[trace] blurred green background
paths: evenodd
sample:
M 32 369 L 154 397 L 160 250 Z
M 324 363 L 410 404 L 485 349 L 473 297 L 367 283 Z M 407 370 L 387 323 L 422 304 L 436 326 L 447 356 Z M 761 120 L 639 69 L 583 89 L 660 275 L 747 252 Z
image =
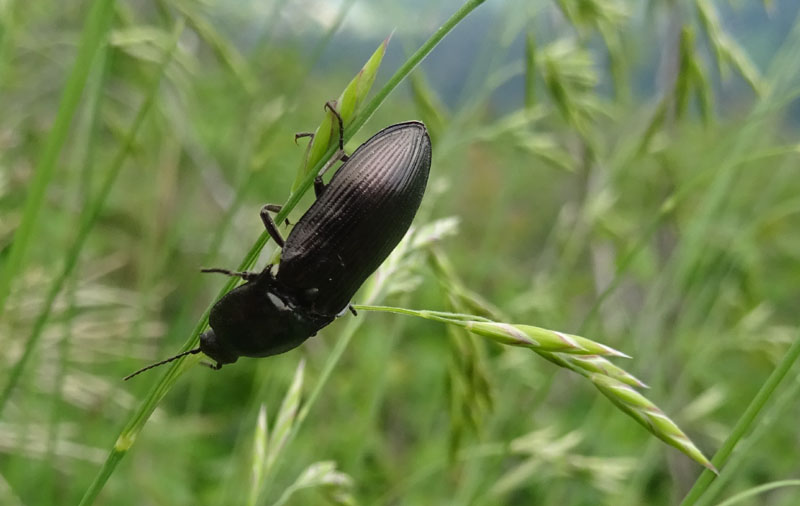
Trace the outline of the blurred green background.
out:
M 467 288 L 479 294 L 510 321 L 576 333 L 632 354 L 624 366 L 652 387 L 645 394 L 675 420 L 707 455 L 713 456 L 797 337 L 800 290 L 800 175 L 798 171 L 800 4 L 792 0 L 756 1 L 722 0 L 487 0 L 454 29 L 348 144 L 349 151 L 383 126 L 413 118 L 427 122 L 435 151 L 429 186 L 416 226 L 456 216 L 458 231 L 447 229 L 435 246 Z M 199 267 L 236 267 L 263 229 L 257 214 L 261 204 L 285 202 L 306 148 L 292 134 L 317 128 L 325 101 L 335 98 L 384 38 L 393 32 L 375 90 L 460 6 L 461 1 L 319 0 L 161 0 L 112 3 L 106 19 L 92 1 L 4 0 L 0 2 L 0 276 L 0 387 L 8 389 L 0 417 L 0 505 L 78 504 L 121 431 L 162 370 L 122 383 L 122 375 L 177 352 L 226 280 L 199 272 Z M 94 502 L 117 505 L 227 504 L 668 505 L 680 502 L 703 468 L 651 436 L 581 378 L 521 348 L 502 348 L 418 319 L 364 312 L 342 318 L 297 350 L 264 360 L 243 359 L 217 373 L 195 366 L 170 391 Z M 800 477 L 800 377 L 795 366 L 759 413 L 754 429 L 704 498 L 712 505 L 756 486 Z M 456 310 L 421 253 L 388 281 L 384 303 L 419 309 Z M 305 417 L 281 448 L 282 421 L 275 418 L 303 359 L 303 399 L 319 386 Z M 795 482 L 737 504 L 796 505 L 800 498 Z M 160 80 L 161 68 L 178 23 L 186 23 Z M 39 317 L 58 276 L 63 278 L 47 319 Z M 88 233 L 71 269 L 67 263 L 83 226 Z M 339 362 L 329 358 L 344 334 L 352 337 Z M 30 358 L 12 390 L 13 368 L 27 350 Z M 86 213 L 106 192 L 106 180 L 113 184 L 95 215 Z M 312 200 L 308 194 L 290 218 L 297 219 Z M 13 259 L 12 243 L 24 240 L 29 245 Z M 258 424 L 261 409 L 269 422 L 269 438 Z M 29 346 L 39 324 L 42 339 Z M 265 465 L 259 450 L 275 456 Z

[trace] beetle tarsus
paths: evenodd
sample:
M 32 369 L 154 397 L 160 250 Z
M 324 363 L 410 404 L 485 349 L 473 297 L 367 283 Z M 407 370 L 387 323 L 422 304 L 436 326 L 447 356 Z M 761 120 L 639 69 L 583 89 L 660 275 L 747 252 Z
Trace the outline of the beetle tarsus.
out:
M 218 362 L 214 363 L 213 363 L 206 361 L 201 361 L 200 364 L 204 366 L 208 367 L 213 370 L 219 370 L 222 368 L 222 364 Z
M 233 271 L 228 269 L 220 268 L 203 268 L 200 272 L 207 273 L 218 273 L 227 275 L 233 277 L 239 277 L 246 281 L 250 281 L 258 277 L 259 274 L 255 272 L 241 271 Z
M 280 212 L 281 206 L 273 204 L 265 204 L 259 213 L 267 231 L 274 241 L 283 249 L 284 244 L 284 240 L 279 231 L 274 221 L 269 212 Z
M 358 314 L 356 310 L 355 309 L 352 304 L 348 304 L 348 308 L 353 315 L 354 316 L 358 316 Z

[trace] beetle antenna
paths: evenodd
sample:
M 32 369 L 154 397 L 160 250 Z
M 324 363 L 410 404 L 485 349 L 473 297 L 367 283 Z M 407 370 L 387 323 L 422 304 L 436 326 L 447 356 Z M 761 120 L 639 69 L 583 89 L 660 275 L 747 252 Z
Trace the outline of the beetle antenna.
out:
M 153 368 L 173 361 L 179 358 L 189 355 L 196 354 L 201 352 L 200 348 L 190 350 L 186 351 L 156 363 L 147 366 L 143 368 L 138 370 L 131 374 L 123 378 L 124 382 L 143 372 Z

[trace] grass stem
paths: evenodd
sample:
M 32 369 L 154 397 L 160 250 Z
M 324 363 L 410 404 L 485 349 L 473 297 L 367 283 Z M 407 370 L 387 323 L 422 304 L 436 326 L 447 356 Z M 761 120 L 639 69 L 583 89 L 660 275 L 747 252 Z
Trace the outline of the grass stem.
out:
M 724 471 L 724 466 L 739 442 L 750 430 L 765 406 L 790 369 L 797 361 L 800 356 L 800 336 L 799 334 L 776 368 L 775 368 L 738 421 L 723 445 L 711 461 L 716 468 Z M 717 475 L 708 470 L 704 470 L 682 502 L 680 506 L 691 506 L 707 504 L 709 502 L 701 498 Z

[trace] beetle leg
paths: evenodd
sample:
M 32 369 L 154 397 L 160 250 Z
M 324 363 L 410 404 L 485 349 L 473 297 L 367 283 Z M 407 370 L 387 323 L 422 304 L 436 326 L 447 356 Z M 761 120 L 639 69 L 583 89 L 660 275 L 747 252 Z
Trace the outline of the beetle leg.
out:
M 266 204 L 262 209 L 262 213 L 264 208 L 271 212 L 278 213 L 281 211 L 283 206 L 278 204 Z M 285 224 L 288 226 L 292 225 L 291 224 L 288 218 L 285 219 Z
M 354 316 L 358 316 L 358 314 L 356 310 L 355 309 L 352 304 L 348 304 L 348 308 L 353 315 Z
M 278 212 L 281 208 L 281 206 L 272 204 L 266 204 L 261 208 L 260 215 L 262 220 L 268 233 L 281 248 L 284 246 L 284 241 L 273 219 L 268 212 Z
M 315 195 L 318 199 L 322 195 L 326 187 L 323 181 L 322 177 L 333 165 L 339 161 L 344 153 L 342 150 L 338 150 L 334 155 L 320 170 L 314 181 L 314 187 Z
M 317 176 L 314 181 L 314 189 L 315 197 L 317 198 L 321 197 L 321 196 L 324 191 L 326 186 L 325 185 L 323 181 L 321 176 Z
M 299 138 L 308 137 L 312 137 L 311 141 L 313 142 L 313 138 L 315 134 L 311 132 L 300 132 L 295 134 L 295 141 L 296 145 Z
M 315 178 L 314 185 L 315 196 L 318 198 L 323 194 L 326 186 L 323 181 L 322 177 L 336 162 L 341 161 L 346 162 L 349 158 L 344 150 L 343 141 L 344 132 L 343 121 L 339 113 L 335 110 L 334 102 L 327 101 L 324 108 L 328 110 L 337 118 L 339 134 L 338 145 L 338 149 L 327 163 L 324 165 Z
M 324 108 L 330 111 L 336 118 L 338 123 L 339 135 L 338 145 L 340 151 L 344 151 L 343 141 L 344 131 L 343 125 L 343 121 L 339 113 L 335 108 L 334 101 L 329 101 L 325 104 Z
M 234 277 L 239 277 L 246 281 L 250 281 L 258 277 L 260 273 L 244 271 L 242 272 L 236 271 L 232 271 L 227 269 L 219 268 L 203 268 L 200 272 L 207 273 L 219 273 Z

